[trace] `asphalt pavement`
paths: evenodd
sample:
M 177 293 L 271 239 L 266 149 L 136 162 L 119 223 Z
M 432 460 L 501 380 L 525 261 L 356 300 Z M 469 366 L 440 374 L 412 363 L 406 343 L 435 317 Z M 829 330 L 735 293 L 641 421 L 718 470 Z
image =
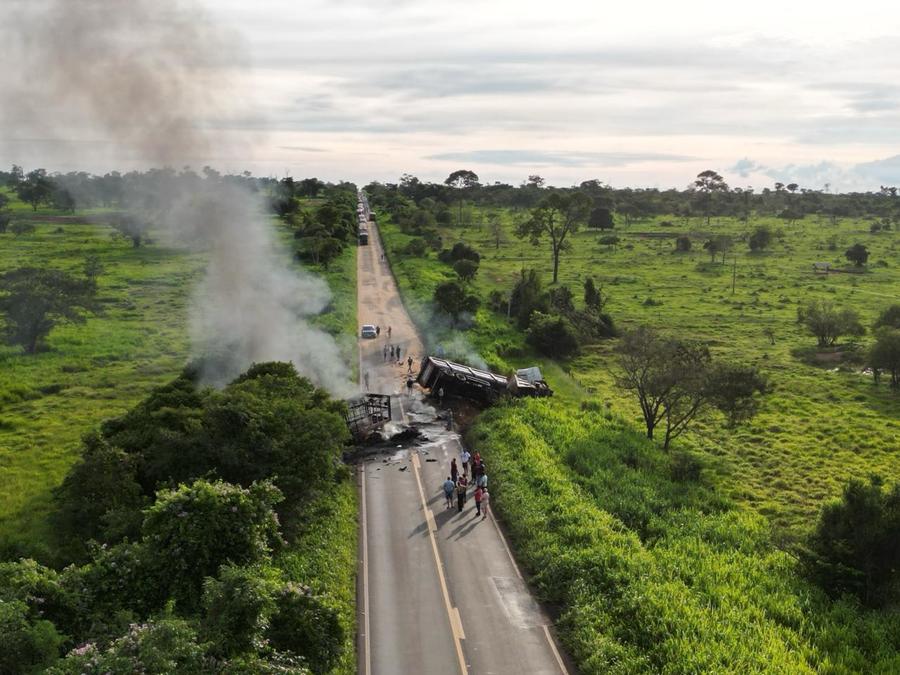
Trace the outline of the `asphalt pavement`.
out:
M 369 223 L 370 245 L 358 247 L 358 324 L 372 323 L 380 327 L 379 338 L 360 341 L 360 379 L 368 372 L 371 392 L 394 394 L 393 418 L 399 422 L 416 421 L 428 439 L 427 443 L 370 457 L 360 464 L 358 474 L 361 499 L 359 598 L 359 672 L 366 675 L 554 674 L 574 672 L 555 644 L 550 620 L 532 596 L 493 517 L 477 518 L 471 492 L 462 513 L 446 508 L 441 486 L 449 473 L 449 461 L 461 451 L 459 435 L 446 430 L 433 407 L 417 388 L 407 394 L 408 356 L 413 356 L 413 376 L 423 353 L 422 342 L 405 309 L 381 247 L 376 224 Z M 401 348 L 400 360 L 385 358 L 385 345 Z

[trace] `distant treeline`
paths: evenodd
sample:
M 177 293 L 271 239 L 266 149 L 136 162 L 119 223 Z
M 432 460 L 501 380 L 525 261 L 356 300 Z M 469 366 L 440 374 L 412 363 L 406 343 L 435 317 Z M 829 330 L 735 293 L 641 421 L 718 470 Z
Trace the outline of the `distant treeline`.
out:
M 591 197 L 595 210 L 592 220 L 596 226 L 608 221 L 606 213 L 613 213 L 626 224 L 655 216 L 673 216 L 682 218 L 728 216 L 748 219 L 753 215 L 777 216 L 789 221 L 797 220 L 807 215 L 819 215 L 831 219 L 868 217 L 894 223 L 900 221 L 900 201 L 897 197 L 897 187 L 884 186 L 877 192 L 832 193 L 824 189 L 805 188 L 796 183 L 785 184 L 777 183 L 758 191 L 750 187 L 730 187 L 716 171 L 707 170 L 695 177 L 685 189 L 629 188 L 613 188 L 598 180 L 588 180 L 568 188 L 545 187 L 544 179 L 534 174 L 519 186 L 498 182 L 482 184 L 474 173 L 467 171 L 455 171 L 443 183 L 425 182 L 412 175 L 404 174 L 398 183 L 371 183 L 364 188 L 371 195 L 376 195 L 394 211 L 405 199 L 418 204 L 427 199 L 448 205 L 447 216 L 452 217 L 449 206 L 465 199 L 478 205 L 530 209 L 551 192 L 581 191 Z

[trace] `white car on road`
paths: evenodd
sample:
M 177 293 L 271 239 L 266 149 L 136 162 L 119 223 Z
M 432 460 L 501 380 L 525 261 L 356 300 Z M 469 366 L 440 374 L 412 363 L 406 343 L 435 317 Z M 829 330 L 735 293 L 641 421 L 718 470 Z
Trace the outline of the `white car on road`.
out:
M 377 338 L 377 331 L 375 326 L 370 324 L 366 324 L 362 326 L 361 333 L 361 338 Z

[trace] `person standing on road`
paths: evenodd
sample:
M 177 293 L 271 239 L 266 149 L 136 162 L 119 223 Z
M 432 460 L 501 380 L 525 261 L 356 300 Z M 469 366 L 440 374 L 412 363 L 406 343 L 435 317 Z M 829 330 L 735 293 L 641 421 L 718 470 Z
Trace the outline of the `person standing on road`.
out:
M 370 376 L 368 371 L 366 371 L 364 375 L 364 379 L 365 387 L 366 391 L 368 391 L 370 387 Z
M 392 331 L 392 327 L 389 325 L 387 328 L 387 333 L 389 340 L 391 337 Z
M 463 448 L 460 454 L 460 458 L 464 476 L 468 476 L 468 467 L 471 456 L 469 452 L 464 448 Z
M 386 343 L 383 348 L 383 359 L 386 363 L 387 360 L 388 350 L 388 346 Z
M 412 371 L 413 359 L 411 355 L 407 357 L 408 373 L 412 373 Z
M 457 500 L 458 512 L 461 513 L 464 507 L 466 499 L 467 481 L 465 475 L 459 477 L 457 484 Z
M 390 354 L 392 362 L 395 356 L 395 349 L 393 345 L 390 345 Z
M 380 325 L 376 325 L 376 337 L 380 336 Z
M 482 513 L 482 520 L 486 519 L 488 515 L 489 495 L 487 488 L 485 487 L 482 491 L 481 509 Z
M 443 484 L 443 490 L 445 495 L 446 501 L 446 508 L 448 509 L 452 508 L 453 502 L 453 494 L 456 488 L 455 481 L 452 480 L 450 476 L 448 476 L 446 481 Z
M 476 508 L 476 516 L 481 515 L 481 511 L 483 496 L 483 491 L 481 487 L 476 487 L 474 493 L 474 497 Z
M 451 474 L 451 478 L 455 485 L 456 481 L 457 483 L 459 473 L 458 470 L 456 458 L 452 458 L 451 461 L 450 468 Z
M 486 490 L 488 483 L 488 478 L 486 473 L 483 469 L 483 463 L 482 465 L 482 469 L 481 473 L 477 476 L 476 481 L 476 485 Z
M 396 349 L 396 356 L 398 364 L 402 364 L 401 353 L 401 347 L 398 345 Z
M 406 382 L 407 392 L 408 396 L 411 396 L 414 384 L 414 379 L 410 376 L 409 375 Z

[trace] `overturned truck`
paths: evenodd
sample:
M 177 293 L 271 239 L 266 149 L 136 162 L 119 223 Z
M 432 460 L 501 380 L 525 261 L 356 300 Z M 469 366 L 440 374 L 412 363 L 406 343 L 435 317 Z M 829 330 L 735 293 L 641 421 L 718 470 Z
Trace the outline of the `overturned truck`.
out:
M 551 396 L 553 392 L 544 380 L 536 367 L 520 370 L 507 377 L 488 371 L 456 363 L 432 356 L 427 356 L 422 360 L 417 380 L 418 384 L 436 395 L 443 389 L 443 396 L 459 396 L 488 404 L 494 403 L 503 396 L 524 397 L 536 397 Z

